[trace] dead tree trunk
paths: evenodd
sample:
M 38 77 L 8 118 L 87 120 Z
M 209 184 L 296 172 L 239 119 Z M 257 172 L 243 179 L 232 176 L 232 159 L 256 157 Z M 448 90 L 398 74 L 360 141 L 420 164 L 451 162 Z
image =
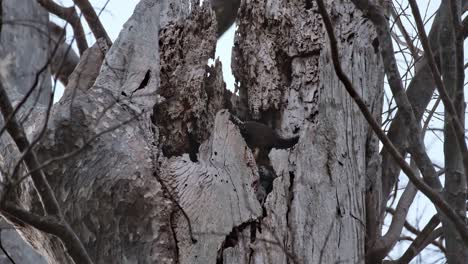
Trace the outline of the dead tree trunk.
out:
M 379 189 L 379 166 L 378 145 L 360 112 L 335 75 L 330 59 L 325 31 L 313 1 L 242 1 L 238 17 L 239 28 L 235 41 L 233 71 L 240 84 L 238 96 L 226 90 L 222 80 L 221 65 L 207 66 L 207 61 L 214 56 L 216 33 L 215 17 L 209 7 L 183 1 L 146 1 L 140 2 L 118 38 L 107 52 L 105 41 L 100 41 L 84 54 L 70 79 L 63 98 L 53 107 L 44 136 L 35 148 L 66 217 L 95 263 L 240 263 L 308 263 L 363 262 L 366 231 L 366 192 Z M 339 36 L 342 64 L 363 98 L 378 117 L 381 110 L 383 77 L 378 44 L 369 21 L 364 20 L 352 3 L 334 1 L 329 10 L 335 24 L 335 34 Z M 243 120 L 256 120 L 270 127 L 283 138 L 300 137 L 295 147 L 255 155 L 247 145 L 231 113 Z M 53 263 L 67 263 L 71 261 L 57 238 L 9 218 L 30 243 Z M 43 213 L 30 181 L 26 179 L 8 199 L 38 214 Z M 31 138 L 37 136 L 46 117 L 45 110 L 36 109 L 25 128 Z M 266 168 L 274 177 L 263 204 L 256 200 L 265 171 L 259 168 Z M 2 134 L 2 157 L 6 164 L 14 164 L 19 154 L 9 148 L 10 139 Z M 373 203 L 372 208 L 378 211 L 380 206 Z
M 257 264 L 280 259 L 285 260 L 276 263 L 285 263 L 288 256 L 295 256 L 300 263 L 335 263 L 339 262 L 356 263 L 363 261 L 366 224 L 365 194 L 374 188 L 378 192 L 378 145 L 362 115 L 337 78 L 332 65 L 328 48 L 328 40 L 314 1 L 293 4 L 286 1 L 274 1 L 267 4 L 263 1 L 251 1 L 241 5 L 239 30 L 236 36 L 233 67 L 235 74 L 241 84 L 240 95 L 250 111 L 251 115 L 272 125 L 284 134 L 299 133 L 300 137 L 298 145 L 288 153 L 272 152 L 270 158 L 278 176 L 265 205 L 266 212 L 261 220 L 263 233 L 256 235 L 257 244 L 264 239 L 275 243 L 266 243 L 253 253 Z M 335 23 L 335 34 L 339 36 L 340 58 L 343 66 L 364 99 L 378 118 L 381 108 L 383 74 L 379 52 L 379 46 L 369 22 L 364 19 L 351 3 L 334 1 L 328 10 Z

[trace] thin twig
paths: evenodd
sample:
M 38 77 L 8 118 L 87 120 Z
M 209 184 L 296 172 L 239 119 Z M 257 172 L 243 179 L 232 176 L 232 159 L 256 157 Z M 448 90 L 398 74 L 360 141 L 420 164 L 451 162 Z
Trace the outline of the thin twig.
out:
M 403 25 L 403 24 L 400 18 L 400 15 L 397 14 L 395 8 L 391 8 L 391 12 L 394 19 L 398 28 L 402 34 L 405 40 L 406 44 L 411 52 L 411 53 L 415 60 L 416 60 L 420 57 L 420 53 L 422 53 L 422 51 L 415 47 L 411 38 Z

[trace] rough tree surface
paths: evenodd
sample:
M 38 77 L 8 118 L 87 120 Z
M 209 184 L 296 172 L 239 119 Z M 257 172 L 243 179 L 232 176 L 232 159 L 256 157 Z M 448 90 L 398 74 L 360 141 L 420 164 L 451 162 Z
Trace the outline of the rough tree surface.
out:
M 274 162 L 277 175 L 273 190 L 266 202 L 266 215 L 262 220 L 262 233 L 257 236 L 257 240 L 273 241 L 257 249 L 253 255 L 256 263 L 270 263 L 274 260 L 295 256 L 301 263 L 334 263 L 338 262 L 357 263 L 364 261 L 365 217 L 365 200 L 367 177 L 374 179 L 378 178 L 374 170 L 367 176 L 367 166 L 378 159 L 378 147 L 364 118 L 335 75 L 328 49 L 327 38 L 314 2 L 309 0 L 303 3 L 284 1 L 243 1 L 239 13 L 239 27 L 236 37 L 233 58 L 234 74 L 241 84 L 240 95 L 253 117 L 271 124 L 286 135 L 299 131 L 300 139 L 298 145 L 288 154 L 281 154 L 283 162 Z M 370 23 L 363 19 L 352 3 L 345 1 L 334 1 L 329 10 L 335 26 L 335 34 L 339 37 L 340 57 L 344 68 L 368 105 L 377 116 L 381 109 L 382 84 L 383 74 L 377 44 L 372 46 L 375 37 Z M 273 152 L 270 156 L 278 155 Z
M 294 263 L 359 263 L 364 261 L 366 187 L 377 177 L 378 147 L 365 120 L 338 80 L 331 64 L 326 35 L 314 1 L 258 0 L 242 1 L 238 16 L 238 31 L 233 52 L 233 72 L 240 84 L 239 97 L 226 90 L 222 80 L 221 63 L 207 66 L 208 60 L 214 56 L 216 27 L 214 14 L 210 9 L 195 2 L 142 0 L 110 50 L 99 42 L 83 55 L 69 82 L 64 97 L 53 107 L 44 137 L 35 149 L 42 162 L 76 151 L 76 155 L 47 166 L 46 172 L 68 221 L 79 236 L 95 263 Z M 343 66 L 364 99 L 377 116 L 381 110 L 383 75 L 378 48 L 371 26 L 348 1 L 333 1 L 329 11 L 334 20 Z M 277 176 L 263 205 L 256 198 L 259 181 L 257 161 L 234 124 L 230 120 L 230 112 L 237 113 L 242 120 L 252 119 L 262 121 L 284 137 L 300 136 L 299 143 L 290 149 L 270 151 L 268 160 Z M 17 226 L 20 233 L 52 263 L 71 263 L 58 239 L 27 226 Z M 37 214 L 41 210 L 31 182 L 27 179 L 10 199 Z M 42 100 L 25 127 L 32 139 L 40 131 L 45 120 L 45 104 Z M 1 150 L 3 164 L 12 165 L 18 156 L 9 137 L 2 135 Z M 16 47 L 11 47 L 1 54 L 10 54 Z M 16 68 L 27 65 L 25 61 Z
M 42 94 L 39 98 L 37 107 L 47 104 L 48 92 L 51 86 L 49 70 L 46 68 L 41 71 L 42 67 L 47 66 L 48 46 L 47 36 L 43 34 L 38 34 L 38 29 L 47 32 L 48 13 L 40 7 L 35 1 L 23 0 L 5 0 L 1 2 L 2 8 L 2 21 L 10 21 L 2 24 L 0 44 L 0 57 L 4 64 L 9 61 L 14 62 L 6 67 L 7 74 L 3 74 L 2 81 L 8 85 L 14 85 L 8 91 L 10 100 L 16 105 L 33 84 L 37 82 L 37 87 L 26 104 L 30 108 L 33 104 L 38 94 Z M 44 259 L 28 246 L 12 228 L 14 228 L 1 219 L 1 241 L 6 250 L 17 263 L 45 263 Z M 9 146 L 10 142 L 4 134 L 0 139 L 0 164 L 6 168 L 14 166 L 14 159 L 6 160 L 8 149 L 14 149 L 13 145 Z M 0 263 L 11 263 L 1 252 Z M 3 120 L 0 120 L 0 127 L 3 127 Z M 31 51 L 31 53 L 25 53 L 26 50 Z M 35 52 L 39 50 L 44 52 Z

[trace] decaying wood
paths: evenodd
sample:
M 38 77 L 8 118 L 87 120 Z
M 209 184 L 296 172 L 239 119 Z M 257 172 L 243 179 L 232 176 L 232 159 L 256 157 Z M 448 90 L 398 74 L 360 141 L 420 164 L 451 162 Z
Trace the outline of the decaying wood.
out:
M 45 169 L 49 180 L 55 191 L 64 214 L 96 263 L 171 263 L 174 256 L 172 236 L 169 220 L 171 208 L 171 202 L 165 195 L 155 177 L 153 133 L 150 129 L 150 113 L 155 97 L 154 92 L 158 86 L 159 59 L 158 51 L 159 13 L 169 11 L 161 9 L 161 5 L 144 1 L 138 5 L 133 16 L 124 27 L 123 33 L 108 52 L 103 66 L 94 86 L 85 91 L 78 89 L 75 97 L 65 97 L 53 108 L 46 133 L 47 136 L 36 149 L 41 162 L 51 164 Z M 42 254 L 47 255 L 50 263 L 66 263 L 70 262 L 57 239 L 28 226 L 16 226 L 19 230 Z M 10 198 L 33 212 L 41 212 L 29 180 L 25 180 L 19 189 L 16 197 Z M 43 112 L 38 108 L 33 117 L 34 122 L 27 130 L 32 138 L 45 120 Z M 154 72 L 146 86 L 138 88 L 148 71 Z M 122 91 L 126 91 L 127 96 L 119 102 Z M 2 157 L 16 157 L 13 155 L 6 155 Z M 51 163 L 50 159 L 60 161 Z
M 240 96 L 248 107 L 253 118 L 267 121 L 287 135 L 299 131 L 299 143 L 289 155 L 289 164 L 286 175 L 275 180 L 275 184 L 283 184 L 278 190 L 276 186 L 270 196 L 275 197 L 275 191 L 287 189 L 282 201 L 275 201 L 274 207 L 267 202 L 265 221 L 281 223 L 286 230 L 281 233 L 281 226 L 272 225 L 281 243 L 277 248 L 284 248 L 281 259 L 286 259 L 287 253 L 304 263 L 325 263 L 344 262 L 359 263 L 364 261 L 364 246 L 361 242 L 365 236 L 365 194 L 367 181 L 374 187 L 379 185 L 378 164 L 378 144 L 366 144 L 375 141 L 367 124 L 337 78 L 332 67 L 325 32 L 313 1 L 302 3 L 292 3 L 285 1 L 242 1 L 239 13 L 239 28 L 235 39 L 233 70 L 236 77 L 240 82 Z M 329 11 L 335 24 L 335 32 L 339 37 L 340 56 L 344 59 L 342 65 L 351 78 L 360 95 L 375 114 L 380 113 L 383 75 L 378 44 L 373 47 L 375 36 L 370 23 L 365 21 L 351 3 L 346 2 L 330 6 Z M 256 263 L 269 263 L 267 253 L 255 258 Z M 377 204 L 380 193 L 375 194 Z M 372 167 L 367 163 L 375 163 Z
M 192 244 L 187 235 L 186 219 L 179 217 L 177 223 L 177 238 L 180 256 L 179 263 L 215 263 L 218 256 L 218 251 L 223 254 L 222 247 L 228 243 L 228 236 L 233 232 L 244 232 L 238 228 L 241 226 L 250 232 L 249 223 L 253 224 L 262 214 L 262 209 L 256 198 L 254 188 L 258 181 L 258 174 L 253 156 L 241 135 L 236 125 L 229 121 L 230 114 L 227 110 L 223 110 L 216 116 L 212 137 L 200 146 L 198 162 L 193 164 L 186 153 L 181 157 L 175 157 L 163 162 L 161 175 L 189 217 L 197 243 Z M 235 242 L 246 242 L 241 246 L 247 249 L 249 240 L 244 238 Z
M 239 13 L 239 29 L 235 41 L 233 71 L 240 84 L 240 98 L 226 91 L 221 75 L 221 65 L 207 66 L 208 59 L 214 56 L 216 30 L 213 12 L 206 6 L 200 6 L 194 1 L 169 1 L 146 0 L 141 2 L 102 61 L 95 47 L 87 51 L 73 74 L 65 95 L 53 109 L 44 139 L 36 149 L 41 161 L 48 165 L 45 169 L 67 219 L 96 263 L 328 263 L 341 262 L 362 263 L 364 259 L 365 223 L 365 192 L 379 184 L 378 147 L 367 124 L 335 75 L 330 59 L 325 32 L 313 1 L 242 1 Z M 351 59 L 343 61 L 343 68 L 349 73 L 361 96 L 375 113 L 380 113 L 383 77 L 378 46 L 372 46 L 375 36 L 371 26 L 349 2 L 330 7 L 339 40 L 341 57 Z M 259 177 L 254 157 L 224 107 L 246 119 L 260 120 L 285 137 L 300 136 L 298 144 L 288 150 L 272 150 L 268 158 L 277 176 L 263 206 L 255 197 Z M 27 226 L 20 226 L 21 233 L 53 263 L 69 263 L 58 239 Z M 26 179 L 13 200 L 36 212 L 40 209 L 30 183 Z M 44 113 L 38 110 L 27 130 L 33 137 L 44 120 Z M 189 223 L 196 241 L 190 240 Z
M 215 18 L 213 13 L 208 6 L 195 7 L 190 16 L 185 20 L 171 23 L 161 30 L 160 38 L 161 48 L 161 84 L 159 94 L 166 100 L 155 107 L 154 120 L 161 134 L 162 152 L 168 157 L 190 152 L 192 161 L 196 159 L 196 153 L 200 143 L 207 139 L 212 131 L 214 119 L 216 112 L 224 107 L 224 86 L 222 78 L 220 62 L 216 62 L 214 69 L 206 65 L 209 59 L 214 57 L 216 38 Z

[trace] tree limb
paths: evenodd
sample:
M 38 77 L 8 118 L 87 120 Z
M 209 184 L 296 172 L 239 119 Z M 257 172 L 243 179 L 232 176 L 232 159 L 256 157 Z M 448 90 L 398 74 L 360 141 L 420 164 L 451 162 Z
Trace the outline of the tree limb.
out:
M 51 73 L 65 86 L 67 86 L 69 78 L 71 74 L 76 67 L 79 61 L 79 57 L 73 50 L 70 45 L 65 42 L 65 28 L 61 28 L 61 27 L 52 22 L 49 22 L 50 40 L 51 48 L 54 45 L 58 45 L 59 47 L 56 54 L 52 58 L 51 65 L 50 63 Z
M 440 221 L 437 215 L 434 215 L 428 223 L 423 229 L 403 255 L 403 256 L 398 259 L 398 263 L 402 264 L 403 263 L 408 263 L 416 256 L 432 241 L 439 236 L 441 235 L 442 230 L 438 229 L 436 236 L 432 235 L 434 230 L 440 222 Z
M 422 46 L 423 46 L 431 71 L 435 83 L 438 90 L 443 103 L 444 103 L 445 109 L 448 113 L 447 117 L 449 122 L 451 125 L 458 142 L 458 145 L 462 154 L 465 173 L 465 177 L 468 177 L 468 150 L 465 139 L 464 129 L 459 118 L 455 107 L 451 99 L 446 90 L 444 82 L 442 81 L 440 73 L 437 67 L 433 53 L 428 40 L 417 4 L 415 0 L 408 0 L 412 10 L 418 31 Z M 457 16 L 453 13 L 453 17 Z
M 464 223 L 456 213 L 451 208 L 440 195 L 419 178 L 409 165 L 400 154 L 399 152 L 381 129 L 379 124 L 377 123 L 362 99 L 356 91 L 351 82 L 341 67 L 338 55 L 337 41 L 334 35 L 332 24 L 322 0 L 317 0 L 319 11 L 323 18 L 324 22 L 330 41 L 331 54 L 335 70 L 338 77 L 363 114 L 366 120 L 378 137 L 389 151 L 399 165 L 415 186 L 433 202 L 436 207 L 446 214 L 455 225 L 463 238 L 464 242 L 468 244 L 468 231 Z M 404 95 L 400 93 L 399 96 L 404 98 L 408 99 Z M 412 116 L 412 120 L 414 123 L 414 113 Z M 385 52 L 391 52 L 394 50 L 392 49 Z M 370 4 L 366 0 L 368 8 Z M 393 80 L 391 81 L 395 82 L 398 80 Z
M 399 149 L 395 149 L 401 151 L 401 149 L 406 143 L 407 139 L 409 143 L 409 149 L 424 178 L 424 181 L 431 187 L 436 190 L 441 190 L 442 186 L 437 176 L 431 161 L 425 150 L 425 146 L 421 136 L 421 128 L 419 122 L 417 121 L 410 102 L 403 87 L 398 69 L 396 60 L 394 56 L 394 51 L 388 22 L 383 9 L 380 6 L 373 4 L 366 0 L 352 0 L 355 4 L 374 24 L 380 45 L 379 49 L 383 60 L 384 67 L 388 82 L 394 96 L 396 102 L 399 108 L 399 113 L 402 120 L 401 122 L 406 125 L 411 133 L 406 133 L 398 143 Z M 384 173 L 383 183 L 390 181 Z M 384 196 L 389 187 L 384 185 Z M 400 139 L 403 136 L 399 135 Z M 389 153 L 392 157 L 394 155 Z
M 424 112 L 433 95 L 435 85 L 432 77 L 431 77 L 427 59 L 423 55 L 415 70 L 415 75 L 408 86 L 406 93 L 414 111 L 417 121 L 420 122 Z M 383 175 L 382 188 L 383 192 L 382 197 L 387 198 L 393 187 L 400 172 L 400 168 L 393 160 L 393 159 L 384 146 L 382 153 L 382 169 Z M 407 149 L 407 140 L 409 129 L 405 124 L 402 117 L 401 111 L 397 111 L 394 119 L 388 131 L 388 136 L 403 156 L 405 156 Z M 437 44 L 440 33 L 440 25 L 446 23 L 450 18 L 447 13 L 447 5 L 441 5 L 435 17 L 429 36 L 430 43 L 436 57 L 436 63 L 440 61 L 440 48 Z M 468 16 L 463 21 L 463 38 L 468 38 Z M 382 214 L 385 207 L 386 202 L 382 202 Z M 468 1 L 463 2 L 468 3 Z
M 421 235 L 421 231 L 407 221 L 405 221 L 404 226 L 404 228 L 413 234 L 417 236 Z M 434 245 L 434 246 L 439 248 L 441 252 L 446 252 L 446 250 L 443 244 L 438 241 L 433 241 L 430 243 Z M 395 212 L 396 211 L 392 208 L 386 208 L 386 212 L 387 212 L 393 215 Z M 411 240 L 414 241 L 414 239 Z
M 52 0 L 37 0 L 39 4 L 52 14 L 56 15 L 62 19 L 68 22 L 72 27 L 77 44 L 80 55 L 84 54 L 83 53 L 88 47 L 85 34 L 80 20 L 80 16 L 78 16 L 74 7 L 64 7 L 57 4 Z
M 112 42 L 101 22 L 94 9 L 91 5 L 88 0 L 73 0 L 74 3 L 79 7 L 83 14 L 96 40 L 100 38 L 104 38 L 109 46 L 111 46 Z
M 4 120 L 10 118 L 9 122 L 5 125 L 8 132 L 17 146 L 20 152 L 24 152 L 30 148 L 30 145 L 26 135 L 22 127 L 18 122 L 16 118 L 13 114 L 14 110 L 2 83 L 0 81 L 0 109 Z M 47 180 L 43 171 L 41 170 L 37 170 L 30 174 L 34 185 L 44 209 L 49 216 L 57 217 L 61 222 L 66 223 L 53 191 Z M 77 263 L 93 263 L 91 259 L 88 255 L 83 245 L 74 232 L 68 224 L 64 224 L 66 228 L 66 236 L 60 237 L 70 255 L 75 261 Z M 31 150 L 26 152 L 24 158 L 24 162 L 28 170 L 33 170 L 40 166 L 34 151 Z M 11 213 L 18 213 L 21 217 L 25 216 L 21 210 L 13 210 L 4 203 L 2 209 L 7 210 L 11 209 Z
M 402 232 L 410 206 L 413 202 L 416 195 L 417 191 L 416 187 L 410 181 L 406 187 L 398 203 L 394 214 L 389 228 L 386 234 L 376 241 L 375 245 L 371 249 L 370 255 L 378 255 L 381 260 L 390 252 L 393 247 L 397 242 Z

